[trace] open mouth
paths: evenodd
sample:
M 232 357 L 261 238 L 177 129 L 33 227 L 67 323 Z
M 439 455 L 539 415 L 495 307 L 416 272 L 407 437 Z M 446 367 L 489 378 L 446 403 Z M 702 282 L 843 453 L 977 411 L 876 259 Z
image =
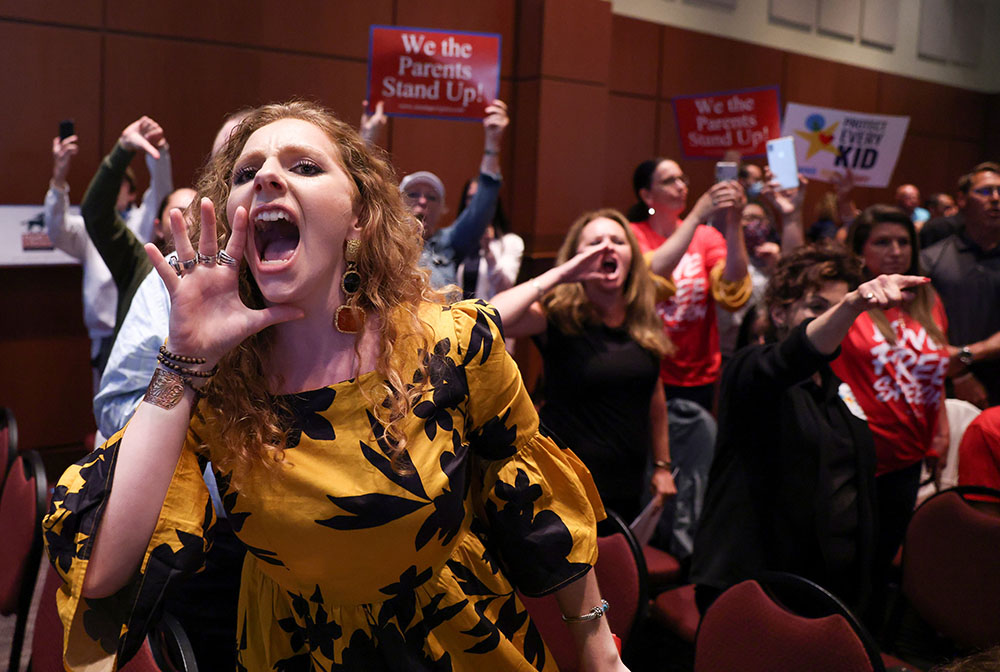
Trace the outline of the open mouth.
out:
M 292 256 L 299 243 L 300 237 L 298 227 L 289 217 L 288 213 L 282 210 L 264 210 L 257 213 L 254 220 L 254 228 L 255 246 L 261 262 L 270 263 L 282 263 L 288 261 Z
M 600 268 L 603 272 L 607 274 L 613 274 L 618 268 L 618 261 L 613 257 L 606 257 L 602 260 Z

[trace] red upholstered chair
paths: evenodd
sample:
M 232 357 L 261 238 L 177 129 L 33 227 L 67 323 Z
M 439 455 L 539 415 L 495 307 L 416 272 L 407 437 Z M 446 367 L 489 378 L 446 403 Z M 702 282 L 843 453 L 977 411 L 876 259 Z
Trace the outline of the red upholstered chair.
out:
M 169 616 L 164 616 L 163 621 L 149 636 L 135 656 L 122 668 L 122 672 L 197 672 L 197 667 L 189 641 L 177 622 Z M 48 567 L 35 619 L 31 650 L 30 672 L 63 672 L 62 657 L 63 627 L 57 611 L 56 594 L 63 581 L 53 567 Z
M 640 548 L 628 527 L 616 513 L 608 511 L 608 518 L 598 526 L 598 558 L 594 570 L 602 595 L 611 605 L 606 614 L 611 631 L 621 639 L 624 660 L 628 661 L 631 635 L 635 627 L 645 616 L 647 597 L 645 566 Z M 522 596 L 521 598 L 560 670 L 569 672 L 580 669 L 574 641 L 567 625 L 562 621 L 561 612 L 553 594 L 538 599 Z
M 42 462 L 37 452 L 27 451 L 16 458 L 6 479 L 0 500 L 0 569 L 0 614 L 16 616 L 8 669 L 12 672 L 18 671 L 28 617 L 42 551 L 41 519 L 45 511 L 47 483 Z
M 678 560 L 669 553 L 647 544 L 642 549 L 647 571 L 649 586 L 654 595 L 663 590 L 679 583 L 681 576 L 681 566 Z
M 772 672 L 778 670 L 808 670 L 812 672 L 883 672 L 885 668 L 876 650 L 872 650 L 854 622 L 840 613 L 812 616 L 800 615 L 777 599 L 757 581 L 748 580 L 731 587 L 716 599 L 703 618 L 697 635 L 694 672 Z M 818 586 L 811 584 L 820 594 L 827 592 Z
M 16 421 L 12 410 L 5 407 L 0 407 L 0 489 L 2 489 L 3 484 L 17 454 L 17 442 L 18 438 Z
M 653 600 L 651 611 L 651 615 L 653 619 L 683 640 L 689 643 L 694 643 L 701 618 L 695 600 L 694 585 L 688 584 L 659 593 Z
M 936 630 L 963 648 L 986 648 L 1000 644 L 1000 515 L 974 507 L 970 500 L 982 499 L 1000 502 L 1000 491 L 974 486 L 960 486 L 937 494 L 925 501 L 913 514 L 904 538 L 902 592 L 917 613 Z

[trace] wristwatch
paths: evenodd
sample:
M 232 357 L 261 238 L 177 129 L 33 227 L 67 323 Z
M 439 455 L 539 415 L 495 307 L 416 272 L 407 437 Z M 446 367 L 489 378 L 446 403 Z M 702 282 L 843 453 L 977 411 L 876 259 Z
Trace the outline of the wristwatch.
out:
M 973 364 L 974 358 L 973 354 L 968 346 L 963 346 L 959 352 L 958 358 L 961 363 L 966 366 L 970 366 Z

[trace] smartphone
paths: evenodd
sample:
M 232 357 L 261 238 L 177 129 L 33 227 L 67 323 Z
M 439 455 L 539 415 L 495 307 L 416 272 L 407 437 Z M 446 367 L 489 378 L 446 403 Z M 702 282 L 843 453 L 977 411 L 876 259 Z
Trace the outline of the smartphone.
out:
M 782 189 L 789 189 L 797 187 L 799 183 L 794 141 L 793 136 L 787 136 L 775 139 L 768 140 L 766 144 L 766 150 L 769 166 L 772 174 Z
M 75 127 L 73 119 L 66 119 L 59 122 L 59 137 L 61 141 L 75 134 Z
M 721 161 L 716 163 L 715 168 L 715 181 L 718 182 L 736 180 L 738 176 L 738 164 L 734 162 Z

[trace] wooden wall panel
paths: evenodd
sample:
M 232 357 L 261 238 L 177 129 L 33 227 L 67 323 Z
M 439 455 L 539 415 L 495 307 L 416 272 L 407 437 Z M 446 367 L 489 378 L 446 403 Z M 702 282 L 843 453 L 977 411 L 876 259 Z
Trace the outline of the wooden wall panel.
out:
M 72 163 L 69 179 L 72 188 L 71 197 L 75 202 L 81 198 L 100 156 L 99 118 L 100 66 L 100 37 L 93 32 L 14 22 L 0 21 L 0 42 L 3 46 L 5 67 L 0 70 L 0 90 L 7 92 L 5 105 L 0 105 L 0 158 L 5 168 L 4 178 L 0 183 L 0 203 L 39 203 L 43 201 L 52 170 L 51 140 L 57 135 L 59 120 L 74 117 L 80 140 L 80 151 Z
M 339 0 L 335 2 L 318 2 L 314 0 L 284 0 L 280 3 L 261 0 L 216 0 L 209 2 L 194 0 L 174 0 L 170 2 L 135 3 L 129 0 L 107 0 L 107 27 L 111 30 L 244 46 L 346 57 L 367 61 L 370 24 L 392 24 L 392 0 Z
M 537 154 L 538 200 L 535 212 L 535 251 L 554 251 L 558 248 L 569 225 L 581 212 L 604 206 L 603 191 L 606 179 L 605 164 L 605 143 L 594 138 L 603 138 L 607 128 L 607 104 L 602 87 L 547 79 L 541 83 L 539 138 L 539 149 Z
M 25 449 L 80 442 L 94 427 L 91 406 L 92 386 L 89 362 L 90 342 L 83 325 L 81 297 L 81 269 L 77 266 L 50 266 L 34 268 L 0 268 L 0 315 L 5 316 L 0 334 L 0 405 L 12 407 L 18 420 L 21 447 Z
M 633 172 L 638 163 L 650 157 L 652 152 L 650 142 L 656 133 L 656 102 L 630 96 L 611 95 L 609 99 L 604 170 L 604 204 L 625 211 L 635 200 L 631 182 Z
M 606 2 L 571 0 L 547 0 L 545 4 L 542 63 L 542 71 L 547 76 L 603 84 L 607 83 L 611 50 L 611 4 Z
M 48 0 L 42 3 L 35 0 L 3 0 L 0 4 L 0 18 L 11 18 L 23 20 L 53 23 L 70 26 L 97 27 L 101 26 L 103 0 Z
M 178 186 L 191 183 L 211 147 L 211 143 L 226 114 L 242 107 L 283 100 L 298 96 L 316 100 L 331 107 L 347 121 L 355 125 L 359 122 L 367 72 L 366 65 L 357 61 L 279 53 L 151 38 L 113 35 L 107 38 L 106 59 L 107 80 L 115 84 L 107 86 L 105 102 L 105 133 L 109 140 L 107 150 L 126 125 L 145 113 L 160 122 L 171 145 L 175 182 Z
M 651 97 L 657 94 L 662 29 L 659 25 L 627 17 L 615 15 L 612 19 L 612 42 L 611 57 L 608 80 L 609 89 L 613 91 Z
M 795 102 L 819 106 L 861 111 L 890 113 L 879 108 L 879 77 L 878 72 L 796 54 L 788 54 L 786 58 L 785 79 L 782 89 L 782 103 Z
M 664 27 L 659 96 L 667 100 L 675 96 L 780 84 L 784 54 L 778 50 L 671 27 Z
M 950 97 L 950 87 L 944 87 L 932 83 L 916 81 L 909 78 L 882 73 L 880 78 L 878 111 L 882 113 L 906 115 L 910 117 L 909 133 L 924 134 L 946 138 L 954 130 L 952 118 L 953 111 Z

